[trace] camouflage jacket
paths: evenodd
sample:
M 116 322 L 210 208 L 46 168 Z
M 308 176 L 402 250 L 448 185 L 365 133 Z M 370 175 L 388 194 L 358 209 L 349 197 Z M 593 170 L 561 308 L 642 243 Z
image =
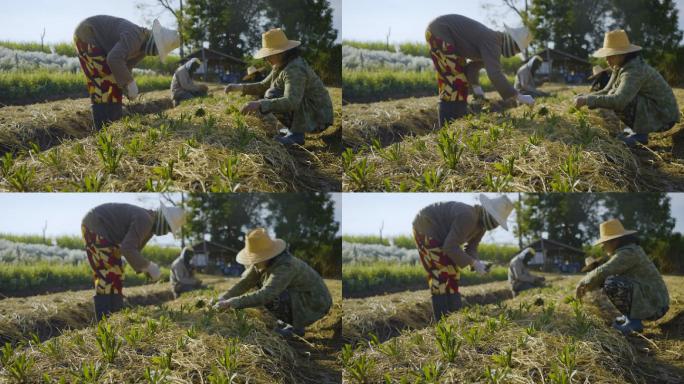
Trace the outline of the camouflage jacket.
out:
M 249 307 L 264 306 L 280 296 L 283 291 L 287 290 L 291 300 L 293 326 L 302 328 L 315 322 L 327 314 L 332 304 L 332 299 L 328 289 L 320 275 L 316 271 L 303 261 L 286 252 L 273 260 L 265 270 L 260 272 L 255 266 L 250 266 L 238 282 L 218 298 L 229 301 L 231 307 L 237 309 Z M 253 288 L 259 288 L 252 292 L 248 292 Z
M 324 129 L 333 124 L 333 108 L 330 96 L 322 81 L 305 61 L 301 58 L 296 58 L 281 69 L 274 68 L 268 76 L 261 82 L 243 84 L 243 93 L 263 97 L 268 88 L 276 88 L 283 91 L 283 96 L 279 98 L 261 100 L 261 112 L 265 114 L 271 113 L 278 114 L 292 114 L 292 126 L 288 127 L 292 132 L 312 132 Z
M 607 277 L 617 275 L 629 279 L 634 287 L 631 312 L 628 317 L 639 319 L 647 319 L 657 315 L 662 309 L 669 305 L 669 294 L 664 281 L 660 273 L 641 247 L 637 245 L 631 244 L 617 249 L 614 254 L 608 261 L 589 273 L 579 283 L 585 285 L 590 289 L 597 289 L 601 287 Z
M 588 94 L 587 102 L 588 108 L 604 108 L 622 112 L 634 98 L 638 98 L 635 113 L 634 127 L 629 127 L 638 133 L 648 133 L 666 130 L 679 120 L 679 112 L 677 102 L 672 89 L 658 72 L 644 61 L 643 58 L 638 57 L 630 61 L 625 65 L 615 70 L 605 88 L 600 91 Z

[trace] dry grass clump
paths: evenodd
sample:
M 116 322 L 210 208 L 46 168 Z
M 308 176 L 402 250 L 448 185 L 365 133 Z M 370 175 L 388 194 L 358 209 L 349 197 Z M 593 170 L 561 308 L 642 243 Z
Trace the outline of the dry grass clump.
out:
M 684 187 L 684 162 L 675 156 L 644 148 L 631 151 L 614 137 L 621 129 L 615 114 L 599 110 L 575 109 L 572 105 L 572 98 L 587 87 L 546 87 L 547 91 L 556 92 L 554 97 L 539 99 L 535 107 L 522 106 L 498 112 L 500 105 L 485 106 L 482 113 L 470 115 L 453 123 L 448 127 L 436 130 L 436 98 L 414 99 L 344 107 L 345 130 L 344 141 L 347 148 L 343 156 L 343 190 L 348 191 L 456 191 L 463 190 L 568 192 L 579 191 L 623 191 L 678 190 Z M 658 134 L 653 136 L 656 150 L 673 150 L 657 146 L 658 141 L 668 134 Z M 684 91 L 676 90 L 677 96 L 684 102 Z M 671 131 L 680 130 L 681 123 Z M 363 114 L 361 109 L 372 111 Z
M 341 132 L 340 121 L 322 133 L 310 135 L 306 146 L 287 149 L 272 140 L 278 129 L 273 120 L 241 115 L 238 109 L 249 99 L 235 95 L 224 95 L 215 87 L 208 97 L 188 101 L 173 109 L 153 115 L 133 115 L 113 124 L 99 132 L 80 139 L 69 139 L 45 151 L 31 150 L 15 158 L 9 155 L 2 159 L 0 190 L 38 191 L 158 191 L 179 190 L 205 192 L 232 192 L 339 191 L 341 168 L 339 139 Z M 339 108 L 342 99 L 338 88 L 330 91 Z
M 0 346 L 7 342 L 15 344 L 27 338 L 38 337 L 41 341 L 55 336 L 67 329 L 80 329 L 93 324 L 95 320 L 92 297 L 94 293 L 93 289 L 16 298 L 8 298 L 0 301 Z M 154 305 L 173 300 L 173 296 L 168 281 L 130 288 L 125 287 L 123 291 L 127 306 L 137 306 Z M 201 276 L 204 283 L 221 288 L 225 288 L 234 283 L 235 279 L 226 279 L 214 276 Z
M 684 306 L 684 277 L 665 277 L 671 293 L 672 306 L 668 315 L 656 322 L 645 323 L 646 328 L 643 336 L 624 337 L 609 326 L 615 311 L 602 294 L 591 294 L 581 303 L 574 299 L 574 287 L 579 277 L 570 277 L 554 282 L 552 287 L 527 291 L 513 299 L 495 304 L 467 307 L 436 324 L 419 330 L 407 332 L 383 342 L 375 339 L 354 345 L 346 344 L 341 354 L 341 360 L 344 366 L 343 381 L 353 383 L 385 382 L 390 383 L 420 382 L 425 383 L 465 382 L 498 383 L 679 383 L 684 372 L 681 350 L 684 345 L 681 329 Z
M 108 321 L 79 330 L 67 331 L 61 335 L 44 342 L 27 337 L 15 348 L 10 348 L 7 359 L 3 358 L 0 378 L 20 377 L 26 382 L 80 382 L 121 383 L 126 382 L 163 383 L 320 383 L 339 382 L 341 373 L 333 352 L 318 344 L 339 345 L 339 341 L 328 339 L 330 331 L 340 320 L 341 285 L 339 281 L 326 281 L 333 293 L 335 307 L 330 314 L 307 330 L 305 337 L 312 340 L 289 342 L 272 331 L 275 321 L 267 312 L 257 309 L 216 311 L 207 306 L 207 301 L 232 284 L 221 283 L 221 289 L 196 291 L 185 294 L 179 299 L 153 308 L 138 307 L 126 309 L 111 316 Z M 323 353 L 332 363 L 326 362 Z

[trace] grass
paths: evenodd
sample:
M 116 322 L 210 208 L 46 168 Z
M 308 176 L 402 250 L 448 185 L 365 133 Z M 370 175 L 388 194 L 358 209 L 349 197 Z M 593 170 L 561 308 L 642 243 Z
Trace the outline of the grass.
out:
M 321 191 L 339 191 L 341 170 L 340 147 L 341 121 L 340 117 L 341 93 L 339 89 L 331 89 L 337 115 L 334 125 L 323 132 L 307 135 L 307 142 L 303 147 L 288 149 L 276 143 L 272 138 L 278 126 L 272 119 L 241 115 L 237 109 L 249 99 L 238 95 L 224 95 L 221 87 L 214 86 L 209 97 L 190 100 L 171 110 L 168 92 L 150 92 L 140 100 L 126 104 L 128 117 L 109 126 L 96 135 L 91 135 L 89 106 L 86 99 L 75 103 L 58 102 L 35 106 L 38 113 L 29 116 L 23 108 L 5 107 L 7 114 L 0 118 L 0 152 L 4 147 L 13 153 L 8 166 L 3 168 L 0 190 L 65 191 L 161 191 L 180 190 L 204 192 L 244 192 L 253 191 L 270 192 L 312 190 Z M 20 185 L 13 182 L 19 172 L 30 177 Z
M 450 191 L 473 190 L 546 192 L 633 191 L 681 190 L 684 164 L 676 143 L 666 134 L 654 134 L 649 149 L 631 150 L 614 137 L 622 129 L 615 116 L 600 110 L 577 110 L 571 106 L 574 94 L 587 91 L 585 87 L 548 86 L 546 90 L 556 94 L 552 97 L 538 100 L 535 107 L 522 106 L 512 107 L 496 101 L 490 104 L 472 104 L 471 109 L 476 112 L 441 129 L 437 125 L 437 98 L 422 98 L 365 104 L 345 105 L 343 143 L 347 148 L 346 163 L 357 164 L 362 160 L 367 171 L 361 184 L 352 167 L 344 170 L 343 191 Z M 676 88 L 675 93 L 680 102 L 684 101 L 684 91 Z M 389 156 L 398 144 L 402 147 L 400 156 Z M 681 129 L 681 122 L 673 130 Z M 496 96 L 488 94 L 493 101 Z
M 424 289 L 427 285 L 427 274 L 421 264 L 404 264 L 389 262 L 375 262 L 371 263 L 359 263 L 343 264 L 344 295 L 348 297 L 354 297 L 398 291 L 414 288 Z M 469 269 L 461 270 L 461 285 L 473 285 L 496 281 L 507 280 L 507 267 L 494 266 L 488 275 L 481 276 Z
M 345 300 L 343 326 L 352 332 L 375 331 L 379 328 L 368 327 L 370 317 L 390 316 L 393 327 L 412 325 L 411 329 L 375 337 L 366 332 L 366 337 L 350 339 L 340 359 L 344 367 L 343 380 L 352 383 L 375 382 L 411 382 L 429 372 L 434 382 L 474 382 L 497 383 L 520 382 L 576 383 L 587 382 L 616 383 L 628 382 L 641 383 L 651 382 L 674 383 L 679 381 L 684 369 L 681 359 L 684 277 L 666 276 L 673 304 L 665 317 L 655 322 L 647 322 L 643 337 L 624 337 L 609 326 L 616 312 L 605 296 L 593 294 L 580 303 L 573 299 L 576 277 L 553 279 L 551 287 L 526 292 L 516 298 L 465 307 L 436 324 L 429 321 L 421 323 L 413 307 L 424 308 L 429 296 L 414 293 L 382 296 L 383 308 L 378 307 L 380 301 L 375 298 L 360 300 Z
M 23 103 L 30 102 L 36 102 L 62 95 L 76 95 L 87 96 L 86 78 L 82 73 L 58 72 L 42 70 L 28 72 L 18 71 L 0 72 L 0 103 L 11 105 L 19 101 Z M 141 92 L 164 89 L 168 89 L 171 82 L 171 77 L 167 76 L 143 75 L 137 75 L 135 79 Z
M 32 337 L 27 330 L 21 339 L 15 340 L 8 360 L 27 359 L 33 363 L 23 375 L 28 382 L 38 382 L 47 376 L 49 382 L 168 382 L 187 383 L 194 382 L 223 383 L 236 382 L 331 383 L 340 381 L 340 368 L 334 357 L 335 345 L 339 345 L 341 282 L 327 281 L 335 301 L 334 307 L 327 316 L 307 329 L 307 342 L 287 342 L 271 330 L 276 321 L 267 312 L 257 309 L 216 311 L 206 306 L 206 301 L 232 285 L 236 279 L 209 282 L 213 288 L 184 294 L 180 299 L 170 302 L 168 297 L 159 297 L 146 303 L 158 305 L 127 308 L 98 324 L 92 322 L 92 308 L 78 308 L 87 311 L 88 316 L 68 318 L 69 331 L 64 326 L 55 334 Z M 83 293 L 58 294 L 60 302 L 67 300 L 74 302 L 90 299 Z M 2 308 L 15 307 L 14 311 L 21 315 L 29 311 L 29 305 L 12 302 Z M 75 304 L 54 309 L 55 296 L 46 304 L 52 311 L 74 311 Z M 155 287 L 148 287 L 146 292 L 138 289 L 140 295 L 154 295 Z M 5 369 L 0 369 L 0 378 L 5 379 L 11 374 Z M 45 315 L 33 313 L 35 319 Z M 170 291 L 166 285 L 165 290 L 170 296 Z
M 434 71 L 419 72 L 415 71 L 395 71 L 387 69 L 377 69 L 373 70 L 343 70 L 343 76 L 344 82 L 343 89 L 344 101 L 354 103 L 361 103 L 384 100 L 435 95 L 437 94 L 437 86 L 436 75 Z M 490 91 L 494 89 L 487 76 L 483 74 L 480 77 L 480 83 L 484 90 Z M 514 76 L 508 76 L 510 83 L 514 80 Z
M 24 294 L 29 291 L 34 294 L 43 293 L 49 291 L 88 287 L 92 285 L 92 270 L 86 261 L 75 265 L 71 264 L 53 263 L 44 261 L 29 264 L 17 263 L 2 263 L 0 270 L 0 292 L 6 296 L 11 296 L 19 293 Z M 125 285 L 132 286 L 145 284 L 149 281 L 143 274 L 135 274 L 133 270 L 128 268 L 125 278 Z M 169 272 L 168 268 L 162 268 L 162 280 L 168 280 Z

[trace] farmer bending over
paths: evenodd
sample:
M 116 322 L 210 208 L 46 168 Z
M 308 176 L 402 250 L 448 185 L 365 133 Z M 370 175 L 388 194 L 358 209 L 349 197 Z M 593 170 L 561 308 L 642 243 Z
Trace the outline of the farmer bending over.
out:
M 139 93 L 137 85 L 132 76 L 132 68 L 146 56 L 159 56 L 163 62 L 168 53 L 179 46 L 179 36 L 177 31 L 164 28 L 156 19 L 151 30 L 136 25 L 124 19 L 111 16 L 101 15 L 87 18 L 78 25 L 73 36 L 81 67 L 87 79 L 88 91 L 91 99 L 94 128 L 99 131 L 104 124 L 118 120 L 122 117 L 123 94 L 133 101 Z
M 610 257 L 605 263 L 598 266 L 584 277 L 578 284 L 576 290 L 577 299 L 581 299 L 587 291 L 601 288 L 622 315 L 615 319 L 612 326 L 626 335 L 635 332 L 643 331 L 642 320 L 656 320 L 664 316 L 669 309 L 669 297 L 667 288 L 661 275 L 651 260 L 639 245 L 638 239 L 635 235 L 636 231 L 624 229 L 620 221 L 615 218 L 600 224 L 600 238 L 594 245 L 601 244 L 603 249 Z
M 600 91 L 576 97 L 575 104 L 577 108 L 587 105 L 590 109 L 601 108 L 613 110 L 624 124 L 630 129 L 628 134 L 618 137 L 629 146 L 633 147 L 638 144 L 648 144 L 648 133 L 670 130 L 679 120 L 679 112 L 676 99 L 671 88 L 658 71 L 646 63 L 641 55 L 642 47 L 631 44 L 624 30 L 617 30 L 606 33 L 603 47 L 594 53 L 594 57 L 606 58 L 613 72 L 608 84 Z
M 535 250 L 532 248 L 527 248 L 511 259 L 508 271 L 508 280 L 511 286 L 513 297 L 517 296 L 520 292 L 537 287 L 542 286 L 545 279 L 544 277 L 531 274 L 528 268 L 528 263 L 531 261 L 535 254 Z
M 194 251 L 191 248 L 185 247 L 182 251 L 179 257 L 175 259 L 171 266 L 170 281 L 175 300 L 184 292 L 192 291 L 201 287 L 202 281 L 194 277 L 194 266 L 190 263 L 194 255 Z
M 116 203 L 108 203 L 96 207 L 89 211 L 82 221 L 82 231 L 89 263 L 92 268 L 96 293 L 94 297 L 95 313 L 98 320 L 103 316 L 119 310 L 123 307 L 123 297 L 122 293 L 124 269 L 122 255 L 137 273 L 144 272 L 156 281 L 160 278 L 161 273 L 157 264 L 142 257 L 141 250 L 153 235 L 162 236 L 170 232 L 177 233 L 183 225 L 185 218 L 184 209 L 177 207 L 167 207 L 162 204 L 158 210 L 154 211 L 128 204 Z
M 171 90 L 173 99 L 174 107 L 179 105 L 181 101 L 203 96 L 207 96 L 208 87 L 203 84 L 195 84 L 192 79 L 192 76 L 201 65 L 200 59 L 192 58 L 184 64 L 179 67 L 175 72 L 171 84 Z
M 440 127 L 446 123 L 464 116 L 467 112 L 468 83 L 470 83 L 476 96 L 484 97 L 484 93 L 479 84 L 479 71 L 484 67 L 490 80 L 503 99 L 516 98 L 519 103 L 533 105 L 534 99 L 530 96 L 521 94 L 509 83 L 502 71 L 500 57 L 511 57 L 527 48 L 532 40 L 532 36 L 527 28 L 505 28 L 507 32 L 496 32 L 476 21 L 460 15 L 453 14 L 438 17 L 429 24 L 426 31 L 426 39 L 431 51 L 431 55 L 437 74 L 439 93 L 439 121 Z M 471 60 L 466 64 L 466 58 Z
M 541 66 L 543 60 L 540 56 L 536 55 L 526 63 L 521 66 L 517 72 L 514 87 L 520 94 L 527 95 L 534 97 L 545 97 L 550 95 L 548 93 L 538 90 L 536 87 L 534 76 L 537 71 Z
M 263 306 L 278 319 L 278 326 L 275 331 L 285 337 L 304 336 L 305 327 L 320 319 L 328 313 L 332 304 L 332 299 L 327 287 L 319 274 L 305 262 L 291 255 L 287 250 L 285 241 L 278 239 L 271 239 L 265 229 L 259 228 L 247 233 L 244 249 L 238 253 L 236 261 L 248 267 L 241 279 L 231 288 L 219 297 L 214 307 L 222 309 L 231 308 L 238 309 L 252 307 Z M 255 291 L 247 292 L 256 287 Z
M 273 113 L 280 122 L 286 127 L 284 136 L 276 136 L 276 140 L 285 146 L 303 145 L 305 141 L 305 133 L 326 130 L 333 122 L 333 110 L 331 98 L 325 86 L 321 80 L 301 56 L 299 48 L 300 42 L 289 40 L 281 29 L 274 29 L 262 34 L 262 48 L 253 56 L 258 59 L 262 58 L 269 62 L 272 67 L 271 73 L 262 81 L 257 83 L 229 84 L 225 89 L 225 93 L 239 91 L 244 94 L 255 95 L 263 99 L 250 102 L 242 108 L 242 113 L 257 113 L 266 114 Z
M 477 250 L 480 241 L 486 231 L 492 230 L 499 226 L 507 230 L 507 219 L 513 209 L 513 205 L 506 195 L 491 200 L 481 193 L 480 198 L 481 205 L 470 206 L 459 202 L 440 202 L 425 207 L 418 213 L 413 222 L 413 233 L 421 262 L 428 274 L 428 282 L 431 291 L 434 320 L 439 321 L 442 316 L 460 309 L 462 305 L 459 290 L 460 269 L 469 266 L 482 276 L 488 272 L 488 266 L 479 260 Z M 462 244 L 466 244 L 463 250 Z

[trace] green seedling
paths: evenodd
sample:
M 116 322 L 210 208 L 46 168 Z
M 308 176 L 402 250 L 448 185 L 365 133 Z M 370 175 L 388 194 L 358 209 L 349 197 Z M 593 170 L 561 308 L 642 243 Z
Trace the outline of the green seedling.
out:
M 504 368 L 512 368 L 512 348 L 507 348 L 507 349 L 499 354 L 493 355 L 492 354 L 492 359 L 499 367 Z
M 503 383 L 509 372 L 509 368 L 495 369 L 497 368 L 486 367 L 484 375 L 487 383 L 492 384 L 498 384 Z
M 228 376 L 231 376 L 237 373 L 238 365 L 238 361 L 237 359 L 239 350 L 238 349 L 238 340 L 234 338 L 228 339 L 228 343 L 220 360 L 220 365 L 228 372 Z
M 354 162 L 355 155 L 351 148 L 345 148 L 344 152 L 342 153 L 343 167 L 345 171 L 349 170 Z
M 509 184 L 512 179 L 511 175 L 499 176 L 494 176 L 488 173 L 485 177 L 485 184 L 489 190 L 493 190 L 499 192 L 507 190 Z
M 439 380 L 443 372 L 443 366 L 439 363 L 429 362 L 421 367 L 419 371 L 413 373 L 416 377 L 415 383 L 420 384 L 438 384 L 441 382 Z
M 112 135 L 102 131 L 97 138 L 97 151 L 99 157 L 103 163 L 105 170 L 111 174 L 114 174 L 118 168 L 124 153 L 114 145 Z
M 16 191 L 23 192 L 31 191 L 33 182 L 35 175 L 35 168 L 29 168 L 26 164 L 22 164 L 10 175 L 6 177 L 7 181 Z
M 389 146 L 383 150 L 379 153 L 381 157 L 389 161 L 396 162 L 400 162 L 403 157 L 403 151 L 402 146 L 400 141 Z
M 14 349 L 10 343 L 6 342 L 2 348 L 0 350 L 0 365 L 5 366 L 7 366 L 9 362 L 10 362 L 14 355 Z
M 100 382 L 100 378 L 104 373 L 104 368 L 100 362 L 82 362 L 79 371 L 72 374 L 75 376 L 79 383 L 88 384 L 96 384 Z
M 171 350 L 166 351 L 163 355 L 157 356 L 151 358 L 152 363 L 157 366 L 160 370 L 163 370 L 170 369 L 172 364 L 172 357 L 173 351 Z
M 442 130 L 439 134 L 438 141 L 438 147 L 447 167 L 450 169 L 456 169 L 464 150 L 456 137 L 455 132 L 446 130 Z
M 515 160 L 516 160 L 515 156 L 511 156 L 501 162 L 498 162 L 494 164 L 495 169 L 496 169 L 501 173 L 504 175 L 508 175 L 513 176 L 515 172 Z
M 35 362 L 33 358 L 28 358 L 22 354 L 15 357 L 12 361 L 6 368 L 6 369 L 9 374 L 9 376 L 19 383 L 24 383 L 28 382 L 27 378 L 29 373 Z
M 542 143 L 543 139 L 543 136 L 537 132 L 536 132 L 531 136 L 530 136 L 528 140 L 530 144 L 534 146 L 538 146 Z
M 2 171 L 2 175 L 3 177 L 7 177 L 11 174 L 11 170 L 14 164 L 14 160 L 13 156 L 10 152 L 6 152 L 0 159 L 0 171 Z
M 375 362 L 370 359 L 365 355 L 361 355 L 360 357 L 353 359 L 347 367 L 349 374 L 355 382 L 364 384 L 371 383 L 370 377 L 369 376 L 375 365 Z
M 360 160 L 355 162 L 353 166 L 347 171 L 347 174 L 350 178 L 352 182 L 356 185 L 358 189 L 362 190 L 366 190 L 368 188 L 370 175 L 375 171 L 375 167 L 367 162 L 367 158 L 363 158 Z
M 154 173 L 164 180 L 173 180 L 174 178 L 174 170 L 175 160 L 169 160 L 165 166 L 158 166 L 153 168 L 153 173 Z
M 166 382 L 166 377 L 168 374 L 168 370 L 154 370 L 149 368 L 151 367 L 146 367 L 143 377 L 145 378 L 147 383 L 152 384 L 160 384 Z
M 452 324 L 447 322 L 445 318 L 444 318 L 437 324 L 435 337 L 436 337 L 438 346 L 443 358 L 449 363 L 453 363 L 458 355 L 463 341 L 457 334 L 457 331 Z
M 429 192 L 433 192 L 438 190 L 444 180 L 444 176 L 443 172 L 441 168 L 433 169 L 435 168 L 430 168 L 425 170 L 421 176 L 414 179 L 415 181 L 415 189 L 424 191 Z
M 105 318 L 98 323 L 96 338 L 98 346 L 103 356 L 107 362 L 112 363 L 115 359 L 121 347 L 122 343 L 121 339 L 113 331 L 110 325 Z

